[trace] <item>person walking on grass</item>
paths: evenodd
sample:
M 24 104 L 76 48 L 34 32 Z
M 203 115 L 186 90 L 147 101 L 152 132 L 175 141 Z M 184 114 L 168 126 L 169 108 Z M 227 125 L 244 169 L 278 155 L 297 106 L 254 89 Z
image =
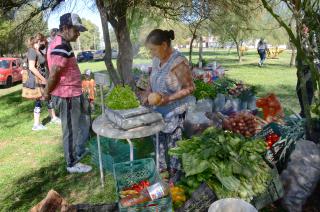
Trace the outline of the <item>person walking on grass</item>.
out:
M 51 42 L 48 51 L 48 64 L 50 73 L 47 85 L 44 92 L 46 98 L 52 97 L 53 104 L 55 108 L 59 109 L 62 123 L 63 142 L 64 154 L 67 165 L 67 171 L 70 173 L 83 173 L 90 172 L 92 167 L 79 162 L 83 157 L 86 154 L 85 143 L 88 140 L 89 134 L 90 119 L 89 114 L 89 104 L 84 97 L 82 93 L 81 80 L 81 73 L 79 68 L 73 51 L 70 42 L 75 42 L 80 35 L 80 33 L 88 30 L 82 25 L 80 17 L 76 14 L 72 13 L 66 13 L 60 17 L 60 21 L 59 32 Z
M 258 44 L 257 50 L 260 57 L 260 60 L 258 64 L 260 68 L 262 66 L 266 58 L 266 54 L 268 49 L 267 45 L 263 38 L 261 38 Z

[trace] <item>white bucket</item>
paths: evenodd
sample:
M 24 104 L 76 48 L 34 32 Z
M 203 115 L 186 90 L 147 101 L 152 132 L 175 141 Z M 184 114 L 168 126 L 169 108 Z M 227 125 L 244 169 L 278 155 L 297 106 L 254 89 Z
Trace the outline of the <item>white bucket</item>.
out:
M 223 199 L 213 202 L 209 208 L 208 212 L 258 212 L 256 208 L 255 208 L 250 204 L 245 201 L 240 199 L 230 198 L 225 198 L 227 199 Z

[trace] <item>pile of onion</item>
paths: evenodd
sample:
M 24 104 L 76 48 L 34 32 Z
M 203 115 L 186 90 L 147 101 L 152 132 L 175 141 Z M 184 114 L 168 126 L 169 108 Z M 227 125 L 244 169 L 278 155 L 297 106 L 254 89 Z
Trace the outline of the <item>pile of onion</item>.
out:
M 223 128 L 226 130 L 228 130 L 238 134 L 241 134 L 246 137 L 251 137 L 256 134 L 257 131 L 259 127 L 259 124 L 255 116 L 250 113 L 246 112 L 242 112 L 235 114 L 235 115 L 228 118 L 224 119 L 223 124 Z

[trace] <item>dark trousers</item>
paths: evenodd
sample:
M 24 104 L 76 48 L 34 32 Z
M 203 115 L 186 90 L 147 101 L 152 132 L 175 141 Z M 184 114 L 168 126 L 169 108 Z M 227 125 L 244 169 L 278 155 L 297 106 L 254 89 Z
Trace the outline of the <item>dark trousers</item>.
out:
M 68 167 L 74 166 L 85 151 L 85 144 L 89 137 L 90 120 L 89 111 L 89 104 L 87 100 L 82 96 L 65 98 L 54 96 L 52 98 L 53 103 L 54 107 L 60 111 L 60 117 L 62 126 L 64 154 Z
M 264 50 L 259 50 L 258 53 L 260 57 L 260 64 L 263 64 L 264 60 L 265 62 L 266 56 L 266 51 Z

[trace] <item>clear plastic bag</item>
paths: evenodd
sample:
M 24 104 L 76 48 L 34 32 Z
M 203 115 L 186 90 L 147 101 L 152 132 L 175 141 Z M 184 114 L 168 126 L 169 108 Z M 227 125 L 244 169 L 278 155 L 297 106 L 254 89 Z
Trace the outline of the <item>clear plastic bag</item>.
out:
M 218 112 L 222 111 L 224 107 L 226 102 L 226 98 L 225 95 L 219 93 L 214 100 L 214 110 L 212 111 L 217 112 Z
M 193 136 L 194 135 L 202 133 L 205 129 L 213 125 L 213 121 L 207 118 L 208 117 L 204 114 L 207 112 L 188 111 L 186 115 L 186 118 L 184 122 L 184 131 L 186 136 L 189 137 Z
M 213 108 L 213 100 L 209 99 L 203 99 L 199 100 L 196 104 L 196 108 L 194 109 L 198 112 L 212 112 Z
M 281 177 L 281 181 L 283 182 L 285 193 L 282 202 L 283 206 L 290 212 L 297 212 L 302 211 L 302 208 L 305 203 L 307 199 L 312 193 L 316 186 L 320 178 L 320 152 L 319 147 L 314 143 L 310 141 L 305 140 L 297 141 L 296 147 L 290 156 L 290 160 L 286 169 L 282 172 Z

